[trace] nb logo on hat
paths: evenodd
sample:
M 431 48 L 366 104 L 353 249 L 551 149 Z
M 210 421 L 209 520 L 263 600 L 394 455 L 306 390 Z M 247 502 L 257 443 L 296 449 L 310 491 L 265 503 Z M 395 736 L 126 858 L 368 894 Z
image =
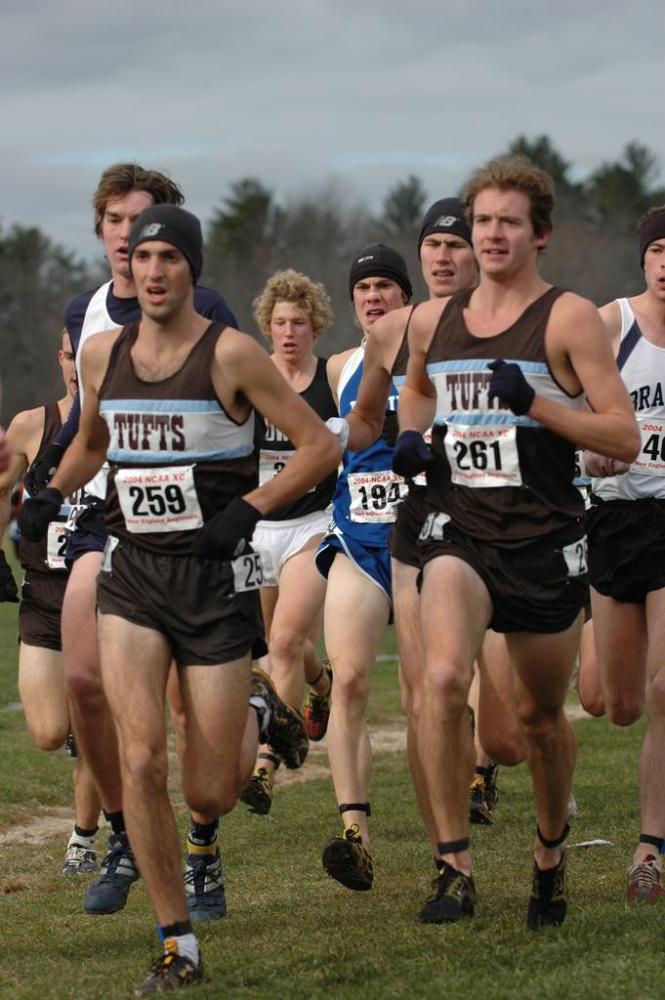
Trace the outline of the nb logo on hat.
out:
M 455 223 L 459 221 L 456 216 L 449 215 L 447 216 L 442 216 L 437 219 L 434 225 L 439 226 L 446 228 L 452 227 Z
M 357 260 L 356 263 L 359 264 L 369 261 L 374 260 L 374 255 L 369 255 L 362 257 Z
M 163 223 L 150 223 L 143 227 L 140 236 L 141 240 L 157 236 L 164 228 Z

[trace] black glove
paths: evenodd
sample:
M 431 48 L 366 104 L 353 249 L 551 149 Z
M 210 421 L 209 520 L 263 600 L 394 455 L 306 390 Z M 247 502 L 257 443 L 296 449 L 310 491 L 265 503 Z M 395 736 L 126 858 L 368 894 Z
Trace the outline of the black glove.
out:
M 55 443 L 51 443 L 46 447 L 41 455 L 33 463 L 25 475 L 24 482 L 29 494 L 34 497 L 48 486 L 50 480 L 57 469 L 65 451 L 64 447 Z
M 393 455 L 392 469 L 398 474 L 408 479 L 412 479 L 426 468 L 432 458 L 431 450 L 420 433 L 414 430 L 409 430 L 401 433 L 398 437 Z
M 508 406 L 515 415 L 524 415 L 531 407 L 536 391 L 530 386 L 518 365 L 514 363 L 507 363 L 502 360 L 495 360 L 486 366 L 492 371 L 488 394 L 488 399 L 499 398 L 501 402 Z
M 10 567 L 7 562 L 4 552 L 0 548 L 0 602 L 7 602 L 18 603 L 19 598 L 16 584 Z
M 19 513 L 17 521 L 22 536 L 29 541 L 35 542 L 40 540 L 46 535 L 49 523 L 56 518 L 63 501 L 63 496 L 59 490 L 51 488 L 46 488 L 39 492 L 36 496 L 30 497 L 25 501 Z
M 256 524 L 261 516 L 253 506 L 240 497 L 235 497 L 225 509 L 208 520 L 198 532 L 193 548 L 194 555 L 200 559 L 211 559 L 228 560 L 238 557 L 248 548 Z

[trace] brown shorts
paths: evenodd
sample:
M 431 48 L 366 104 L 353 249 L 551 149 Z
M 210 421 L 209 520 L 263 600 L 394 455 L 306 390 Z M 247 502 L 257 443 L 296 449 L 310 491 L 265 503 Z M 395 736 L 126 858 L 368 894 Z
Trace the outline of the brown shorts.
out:
M 520 632 L 550 634 L 563 631 L 572 625 L 584 605 L 588 589 L 588 575 L 586 569 L 586 541 L 583 525 L 576 523 L 517 548 L 505 548 L 465 535 L 449 521 L 434 528 L 435 537 L 425 538 L 427 527 L 421 536 L 422 565 L 440 556 L 454 556 L 469 564 L 485 583 L 493 604 L 493 615 L 488 627 L 500 633 Z
M 25 644 L 61 652 L 61 610 L 68 576 L 65 572 L 39 573 L 27 571 L 22 587 L 18 618 L 19 632 L 19 641 Z
M 429 508 L 427 500 L 427 487 L 410 484 L 407 497 L 398 505 L 396 521 L 391 537 L 390 547 L 392 557 L 399 562 L 419 569 L 421 565 L 421 556 L 418 539 Z
M 175 661 L 180 666 L 221 664 L 241 658 L 249 652 L 260 633 L 259 590 L 235 594 L 231 564 L 209 560 L 202 562 L 190 555 L 158 555 L 121 538 L 110 558 L 110 569 L 103 568 L 98 576 L 97 602 L 100 613 L 114 615 L 163 634 L 170 643 Z

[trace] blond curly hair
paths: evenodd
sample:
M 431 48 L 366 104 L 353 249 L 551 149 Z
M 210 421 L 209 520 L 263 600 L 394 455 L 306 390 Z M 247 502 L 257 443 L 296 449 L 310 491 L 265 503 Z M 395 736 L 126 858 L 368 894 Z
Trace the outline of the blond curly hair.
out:
M 266 338 L 270 340 L 270 327 L 274 307 L 279 302 L 288 302 L 298 307 L 309 316 L 316 340 L 333 324 L 333 314 L 330 297 L 322 283 L 314 282 L 305 275 L 292 269 L 275 272 L 267 282 L 261 293 L 253 301 L 253 312 L 257 325 Z

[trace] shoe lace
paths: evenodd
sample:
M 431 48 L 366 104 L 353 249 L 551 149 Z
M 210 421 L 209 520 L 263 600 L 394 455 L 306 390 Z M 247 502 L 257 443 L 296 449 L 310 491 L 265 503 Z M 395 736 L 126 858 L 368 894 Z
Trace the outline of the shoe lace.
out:
M 101 879 L 113 878 L 116 874 L 124 856 L 128 859 L 133 866 L 134 862 L 133 855 L 128 845 L 120 836 L 115 842 L 111 844 L 109 850 L 103 860 L 102 865 L 102 872 Z
M 660 873 L 656 865 L 655 860 L 646 859 L 633 865 L 629 868 L 629 875 L 630 885 L 641 890 L 650 891 L 660 886 Z

